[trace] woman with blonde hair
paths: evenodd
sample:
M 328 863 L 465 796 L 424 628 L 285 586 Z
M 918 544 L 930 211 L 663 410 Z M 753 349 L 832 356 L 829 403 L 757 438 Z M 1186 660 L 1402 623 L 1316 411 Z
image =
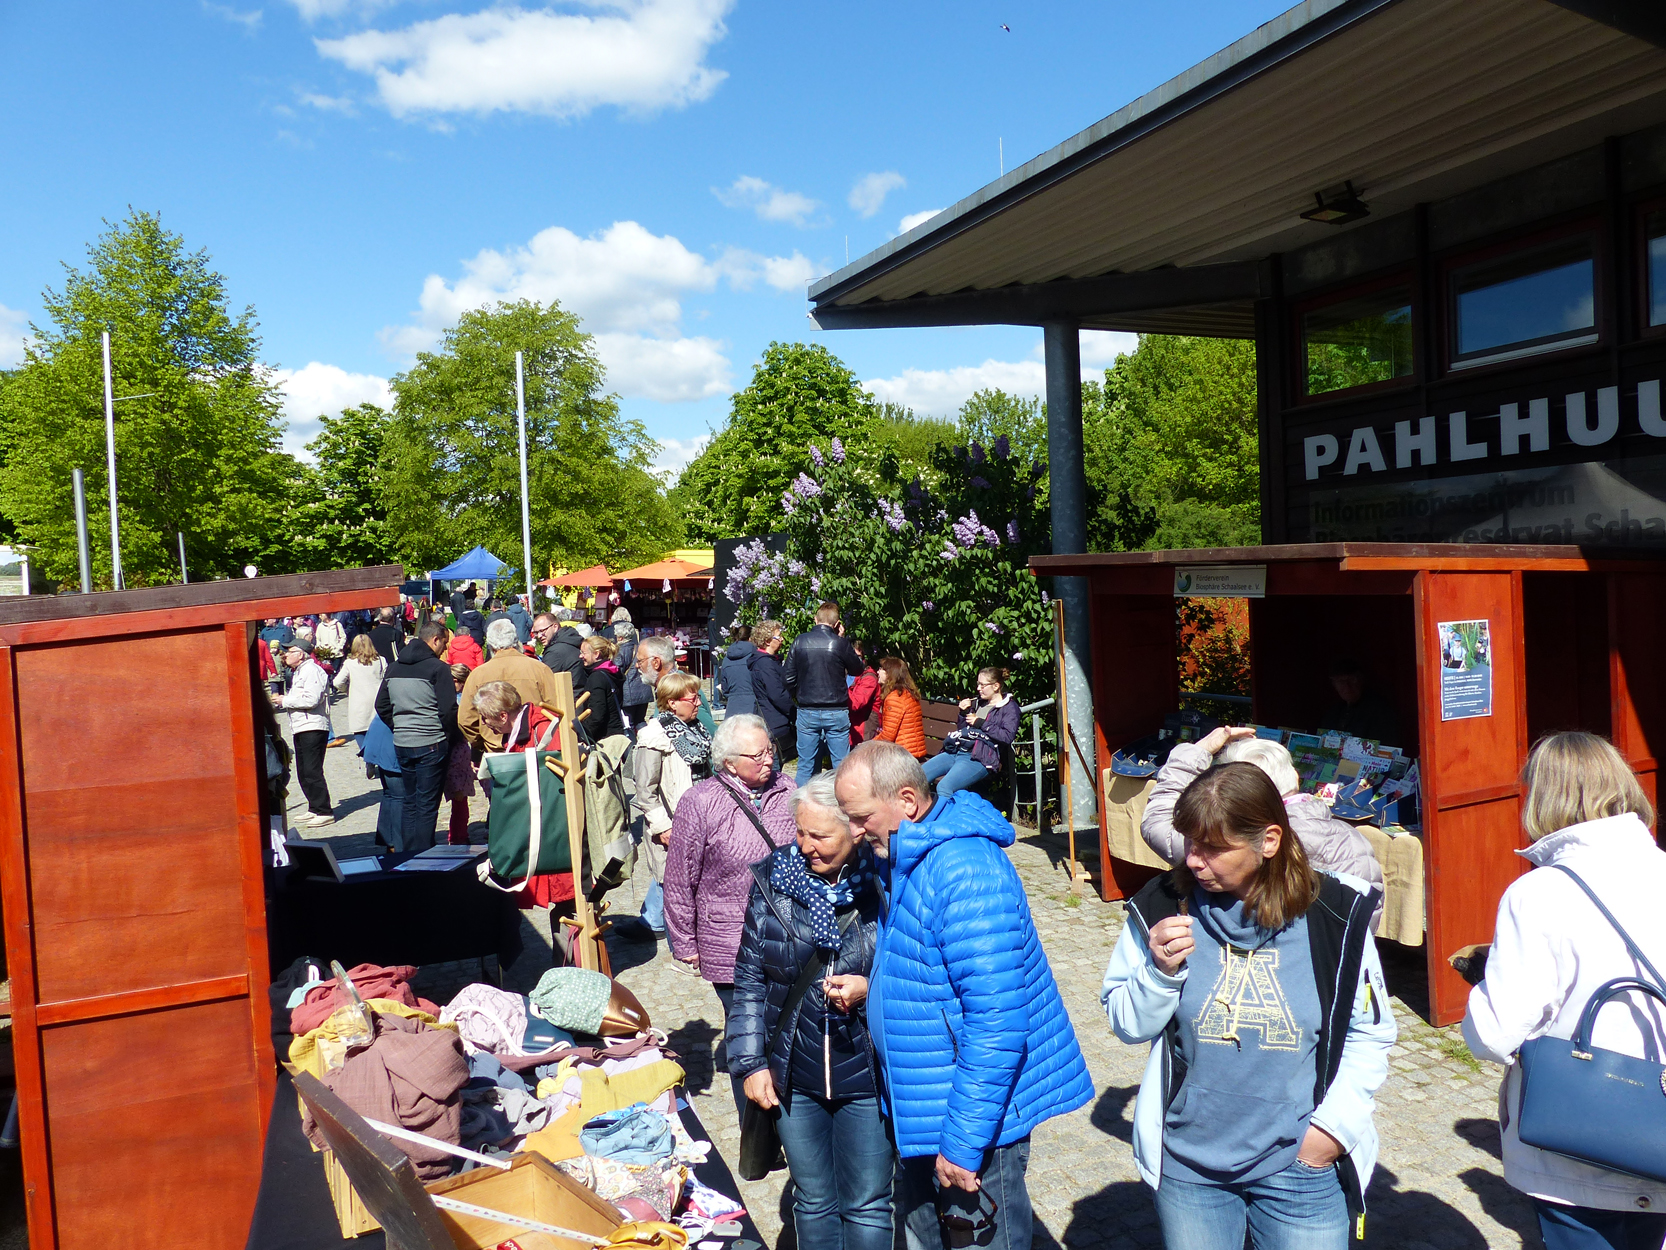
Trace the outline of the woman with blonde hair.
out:
M 375 712 L 376 698 L 387 669 L 387 662 L 376 650 L 368 634 L 359 634 L 353 639 L 349 656 L 331 683 L 336 690 L 346 690 L 348 697 L 348 734 L 361 746 Z
M 919 761 L 927 758 L 921 698 L 906 661 L 893 655 L 880 660 L 881 684 L 879 690 L 881 725 L 875 736 L 875 740 L 897 742 Z
M 1152 1044 L 1136 1104 L 1133 1143 L 1137 1170 L 1154 1191 L 1165 1246 L 1172 1250 L 1242 1250 L 1247 1228 L 1255 1250 L 1343 1250 L 1360 1218 L 1377 1151 L 1373 1101 L 1397 1034 L 1369 925 L 1378 892 L 1357 879 L 1316 873 L 1292 828 L 1278 789 L 1261 767 L 1237 761 L 1210 769 L 1187 785 L 1174 807 L 1173 822 L 1187 840 L 1184 863 L 1138 891 L 1105 976 L 1102 997 L 1114 1032 L 1123 1042 Z
M 632 816 L 642 822 L 636 836 L 648 863 L 652 880 L 636 920 L 614 925 L 615 931 L 640 940 L 658 940 L 665 932 L 663 884 L 667 847 L 675 813 L 683 796 L 695 782 L 710 775 L 712 740 L 698 718 L 701 681 L 689 673 L 674 671 L 661 675 L 653 688 L 659 713 L 643 722 L 632 753 L 633 781 Z
M 1533 747 L 1523 773 L 1522 827 L 1532 845 L 1519 852 L 1534 868 L 1504 890 L 1483 978 L 1471 993 L 1462 1033 L 1476 1057 L 1508 1065 L 1499 1095 L 1504 1173 L 1511 1186 L 1533 1197 L 1546 1250 L 1622 1247 L 1655 1250 L 1666 1236 L 1666 1185 L 1526 1145 L 1519 1136 L 1521 1065 L 1516 1061 L 1522 1044 L 1537 1037 L 1572 1038 L 1587 1003 L 1598 988 L 1617 977 L 1659 983 L 1634 956 L 1620 927 L 1655 968 L 1666 967 L 1666 859 L 1651 830 L 1656 812 L 1627 762 L 1610 742 L 1588 732 L 1562 732 L 1543 738 Z M 1595 1015 L 1594 1048 L 1658 1060 L 1666 1048 L 1660 1003 L 1633 992 Z

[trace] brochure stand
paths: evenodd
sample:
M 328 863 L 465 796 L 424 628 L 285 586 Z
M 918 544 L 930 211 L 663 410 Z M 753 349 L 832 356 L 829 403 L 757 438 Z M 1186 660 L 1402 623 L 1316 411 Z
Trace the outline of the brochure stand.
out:
M 1325 677 L 1330 664 L 1343 656 L 1361 659 L 1403 725 L 1401 748 L 1419 755 L 1427 911 L 1426 954 L 1432 1022 L 1443 1026 L 1463 1017 L 1468 988 L 1446 959 L 1464 945 L 1490 941 L 1501 892 L 1523 871 L 1519 776 L 1532 741 L 1552 730 L 1583 729 L 1610 737 L 1655 799 L 1659 753 L 1666 748 L 1666 663 L 1655 635 L 1666 611 L 1666 560 L 1605 548 L 1337 543 L 1266 547 L 1034 557 L 1035 574 L 1085 576 L 1091 586 L 1093 683 L 1099 767 L 1119 748 L 1155 730 L 1180 701 L 1175 640 L 1175 598 L 1217 586 L 1250 602 L 1254 722 L 1315 729 L 1335 699 Z M 1101 817 L 1102 897 L 1127 898 L 1156 871 L 1112 856 Z
M 236 1250 L 245 1244 L 261 1176 L 263 1143 L 274 1087 L 262 857 L 268 842 L 253 699 L 261 696 L 252 659 L 256 622 L 264 618 L 396 604 L 403 571 L 385 567 L 0 602 L 0 893 L 9 966 L 29 1244 L 37 1250 L 171 1249 Z

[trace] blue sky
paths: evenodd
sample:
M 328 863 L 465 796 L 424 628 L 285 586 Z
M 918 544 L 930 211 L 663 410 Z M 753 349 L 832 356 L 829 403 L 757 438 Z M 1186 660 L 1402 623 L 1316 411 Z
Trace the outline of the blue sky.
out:
M 805 284 L 895 235 L 909 217 L 949 205 L 1009 168 L 1043 151 L 1278 14 L 1280 0 L 1192 0 L 1183 4 L 920 2 L 804 4 L 742 0 L 624 0 L 483 6 L 475 0 L 160 0 L 142 5 L 57 0 L 0 7 L 0 114 L 9 118 L 0 232 L 0 367 L 18 360 L 27 321 L 41 317 L 40 294 L 127 205 L 156 212 L 226 276 L 233 306 L 255 305 L 265 354 L 286 390 L 293 448 L 316 431 L 316 414 L 373 397 L 465 308 L 513 297 L 557 298 L 585 318 L 626 410 L 665 443 L 661 464 L 674 468 L 692 452 L 771 339 L 825 342 L 880 396 L 946 415 L 980 385 L 1040 391 L 1040 332 L 1021 328 L 816 332 L 806 319 Z M 1084 365 L 1101 367 L 1128 345 L 1124 336 L 1084 335 Z

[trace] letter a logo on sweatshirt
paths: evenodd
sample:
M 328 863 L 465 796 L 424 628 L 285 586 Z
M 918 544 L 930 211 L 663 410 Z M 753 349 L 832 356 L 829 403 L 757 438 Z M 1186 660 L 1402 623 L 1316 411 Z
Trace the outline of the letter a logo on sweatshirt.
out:
M 1247 951 L 1231 946 L 1225 948 L 1221 974 L 1193 1024 L 1199 1042 L 1243 1044 L 1240 1034 L 1243 1029 L 1254 1029 L 1261 1034 L 1260 1049 L 1295 1050 L 1301 1046 L 1302 1030 L 1296 1023 L 1278 979 L 1279 954 L 1277 950 Z

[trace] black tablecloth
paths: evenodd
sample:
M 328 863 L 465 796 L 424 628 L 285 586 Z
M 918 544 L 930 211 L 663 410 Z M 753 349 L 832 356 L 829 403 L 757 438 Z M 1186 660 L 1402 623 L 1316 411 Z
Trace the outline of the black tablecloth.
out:
M 338 960 L 348 969 L 365 962 L 381 965 L 422 965 L 497 956 L 503 967 L 521 953 L 520 912 L 512 896 L 482 885 L 471 865 L 444 872 L 381 872 L 351 876 L 340 882 L 310 877 L 292 865 L 266 869 L 267 919 L 271 969 L 275 976 L 301 955 Z M 407 853 L 382 856 L 389 867 L 411 857 Z
M 342 1238 L 325 1180 L 320 1154 L 313 1152 L 301 1129 L 297 1096 L 288 1074 L 280 1071 L 267 1139 L 260 1188 L 246 1250 L 323 1250 L 346 1246 L 358 1250 L 385 1250 L 385 1234 L 380 1230 L 352 1239 Z M 695 1177 L 703 1184 L 735 1200 L 741 1201 L 735 1179 L 714 1145 L 707 1162 L 694 1168 Z M 694 1140 L 710 1140 L 691 1106 L 679 1112 L 684 1126 Z M 762 1240 L 750 1215 L 742 1221 L 740 1237 L 761 1245 Z M 724 1239 L 725 1248 L 735 1245 L 734 1239 Z

